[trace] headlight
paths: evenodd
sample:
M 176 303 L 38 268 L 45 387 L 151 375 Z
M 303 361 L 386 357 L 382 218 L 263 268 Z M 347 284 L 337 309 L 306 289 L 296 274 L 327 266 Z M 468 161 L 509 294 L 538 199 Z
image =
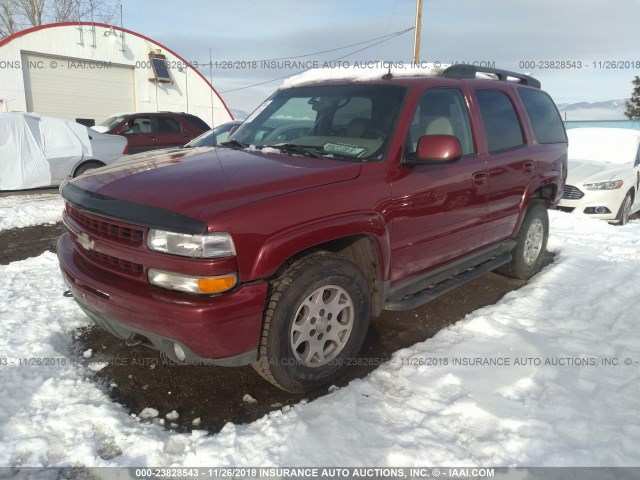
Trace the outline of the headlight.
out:
M 147 243 L 148 248 L 155 251 L 188 257 L 203 258 L 217 258 L 235 256 L 235 249 L 233 241 L 231 237 L 228 233 L 214 233 L 199 235 L 195 235 L 183 234 L 159 230 L 151 229 L 148 234 Z
M 621 188 L 623 184 L 623 180 L 619 180 L 615 181 L 607 182 L 591 183 L 582 185 L 587 189 L 590 190 L 608 190 L 617 189 Z
M 213 276 L 205 277 L 180 274 L 153 269 L 148 269 L 148 278 L 150 283 L 157 286 L 168 289 L 197 294 L 211 294 L 220 293 L 229 290 L 235 286 L 237 282 L 237 278 L 235 274 L 231 274 L 220 276 Z

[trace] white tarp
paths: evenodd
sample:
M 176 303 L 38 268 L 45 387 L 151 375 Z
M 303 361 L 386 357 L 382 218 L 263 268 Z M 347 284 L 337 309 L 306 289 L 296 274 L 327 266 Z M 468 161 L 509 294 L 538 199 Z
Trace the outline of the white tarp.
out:
M 40 131 L 40 117 L 26 114 L 0 113 L 0 190 L 6 190 L 32 188 L 50 185 L 51 181 L 50 167 L 42 148 L 42 141 Z
M 61 168 L 92 156 L 92 149 L 87 127 L 61 118 L 19 113 L 0 113 L 0 190 L 25 189 L 51 185 L 52 179 L 51 170 Z

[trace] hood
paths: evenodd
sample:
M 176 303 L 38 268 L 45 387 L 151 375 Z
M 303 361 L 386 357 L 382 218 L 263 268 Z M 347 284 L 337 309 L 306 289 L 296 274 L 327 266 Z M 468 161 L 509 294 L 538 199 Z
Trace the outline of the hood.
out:
M 301 190 L 349 180 L 358 177 L 361 164 L 325 158 L 318 158 L 222 148 L 212 148 L 202 154 L 195 149 L 182 149 L 178 152 L 131 160 L 127 159 L 122 162 L 90 172 L 71 181 L 76 187 L 100 196 L 163 209 L 206 222 L 223 212 L 268 198 Z
M 100 133 L 105 133 L 110 130 L 109 129 L 108 127 L 100 125 L 95 125 L 91 127 L 90 128 Z
M 151 157 L 166 154 L 170 154 L 179 153 L 183 151 L 185 147 L 170 147 L 172 148 L 159 149 L 151 150 L 133 154 L 123 156 L 116 161 L 119 163 Z
M 577 160 L 570 160 L 568 163 L 568 173 L 566 183 L 570 185 L 579 185 L 585 183 L 591 183 L 611 181 L 631 168 L 630 165 L 625 165 Z

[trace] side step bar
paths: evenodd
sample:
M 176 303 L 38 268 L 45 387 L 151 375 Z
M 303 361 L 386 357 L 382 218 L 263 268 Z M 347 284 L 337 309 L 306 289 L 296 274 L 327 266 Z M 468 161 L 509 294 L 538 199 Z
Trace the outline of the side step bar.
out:
M 384 305 L 384 310 L 399 311 L 413 309 L 434 299 L 454 289 L 463 284 L 471 281 L 494 270 L 499 267 L 511 261 L 512 257 L 511 253 L 505 253 L 479 265 L 431 286 L 426 289 L 404 298 L 400 300 L 393 300 L 387 301 Z

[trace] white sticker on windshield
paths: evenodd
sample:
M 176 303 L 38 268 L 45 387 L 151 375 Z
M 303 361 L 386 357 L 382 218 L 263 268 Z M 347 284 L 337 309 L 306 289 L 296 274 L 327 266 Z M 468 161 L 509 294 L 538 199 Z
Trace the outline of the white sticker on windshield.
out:
M 357 157 L 366 151 L 366 148 L 359 147 L 359 146 L 341 143 L 326 143 L 321 147 L 326 151 L 338 154 L 352 156 Z

